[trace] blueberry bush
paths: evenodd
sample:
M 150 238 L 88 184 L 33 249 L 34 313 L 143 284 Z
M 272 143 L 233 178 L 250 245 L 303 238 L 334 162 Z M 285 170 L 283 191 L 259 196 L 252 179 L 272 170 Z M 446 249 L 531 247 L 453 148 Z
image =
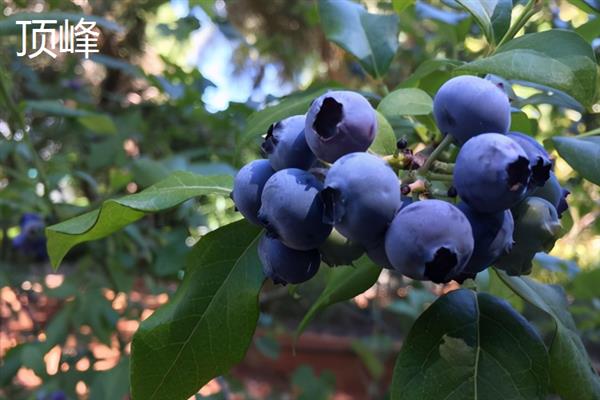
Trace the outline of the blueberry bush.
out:
M 294 342 L 327 309 L 361 296 L 390 276 L 412 289 L 409 299 L 375 306 L 374 314 L 393 311 L 407 328 L 386 390 L 373 398 L 410 399 L 600 399 L 600 377 L 590 352 L 600 341 L 600 203 L 599 2 L 591 0 L 562 2 L 531 0 L 381 1 L 321 0 L 301 2 L 188 1 L 189 15 L 164 23 L 164 1 L 145 1 L 125 9 L 110 1 L 84 7 L 51 1 L 38 16 L 72 18 L 94 14 L 104 38 L 99 53 L 86 62 L 77 58 L 33 63 L 14 56 L 20 32 L 15 26 L 28 2 L 11 1 L 0 24 L 3 47 L 0 89 L 0 201 L 2 284 L 32 301 L 41 292 L 57 307 L 49 321 L 21 342 L 5 349 L 0 380 L 7 399 L 25 395 L 10 385 L 23 365 L 45 381 L 37 399 L 75 398 L 77 381 L 87 383 L 90 399 L 185 400 L 241 363 L 264 319 L 262 295 L 278 292 L 298 300 L 307 286 L 321 279 L 319 291 L 295 325 Z M 175 58 L 174 47 L 191 48 L 195 31 L 204 23 L 214 24 L 229 40 L 241 42 L 238 56 L 257 62 L 256 90 L 270 64 L 277 63 L 282 79 L 296 84 L 288 95 L 230 104 L 224 111 L 209 110 L 204 95 L 216 85 Z M 95 359 L 85 347 L 89 340 L 110 345 L 114 339 L 124 356 L 114 368 L 92 375 L 74 367 L 83 359 Z M 122 312 L 137 322 L 131 340 L 114 334 L 120 316 L 111 303 L 119 292 L 130 302 Z M 152 294 L 170 294 L 149 317 L 131 295 L 142 285 Z M 63 346 L 61 372 L 51 374 L 43 360 L 55 346 Z M 383 376 L 373 355 L 363 356 L 373 376 Z M 144 53 L 142 37 L 153 38 L 159 54 Z M 154 57 L 162 71 L 149 71 L 143 57 Z M 303 69 L 313 68 L 310 81 L 298 84 Z M 64 270 L 61 286 L 48 283 Z M 38 292 L 30 288 L 36 279 L 45 283 Z M 318 390 L 304 398 L 328 396 Z M 547 254 L 559 246 L 561 256 Z M 194 8 L 206 19 L 198 22 Z M 566 23 L 560 16 L 576 15 Z

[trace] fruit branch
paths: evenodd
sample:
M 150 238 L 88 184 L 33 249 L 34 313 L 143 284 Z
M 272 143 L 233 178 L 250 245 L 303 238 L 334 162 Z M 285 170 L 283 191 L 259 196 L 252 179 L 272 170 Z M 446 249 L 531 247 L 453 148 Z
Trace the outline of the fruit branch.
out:
M 426 160 L 422 167 L 420 168 L 419 173 L 424 174 L 430 170 L 434 163 L 444 150 L 452 143 L 453 139 L 452 135 L 446 135 L 443 139 Z

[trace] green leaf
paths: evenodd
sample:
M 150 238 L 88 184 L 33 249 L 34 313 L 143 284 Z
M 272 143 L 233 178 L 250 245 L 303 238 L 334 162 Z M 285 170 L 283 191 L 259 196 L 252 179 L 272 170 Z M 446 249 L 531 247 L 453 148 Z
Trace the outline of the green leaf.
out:
M 27 100 L 25 103 L 25 110 L 63 117 L 70 118 L 74 118 L 85 127 L 96 133 L 105 134 L 117 134 L 117 129 L 111 117 L 105 114 L 96 113 L 87 110 L 68 107 L 62 102 L 58 100 Z
M 111 369 L 106 371 L 98 372 L 94 373 L 94 379 L 90 387 L 90 391 L 89 400 L 123 399 L 127 397 L 130 385 L 128 372 L 129 370 L 129 359 L 124 356 L 117 365 Z
M 400 116 L 411 115 L 429 115 L 433 110 L 433 101 L 430 95 L 418 88 L 407 88 L 405 89 L 398 89 L 385 96 L 379 104 L 377 110 L 383 114 L 387 118 L 392 119 Z
M 497 49 L 496 53 L 489 57 L 477 60 L 457 68 L 457 72 L 482 74 L 489 73 L 496 74 L 508 79 L 515 79 L 528 81 L 552 87 L 564 91 L 587 107 L 593 105 L 596 95 L 597 67 L 594 52 L 589 44 L 575 32 L 555 29 L 542 32 L 529 34 L 520 37 L 509 42 Z
M 378 154 L 383 155 L 388 155 L 393 154 L 396 149 L 396 137 L 394 131 L 392 127 L 388 121 L 380 112 L 376 111 L 377 122 L 378 126 L 378 131 L 376 137 L 374 141 L 370 147 L 370 150 Z
M 355 266 L 336 267 L 331 270 L 325 288 L 321 294 L 305 315 L 298 327 L 295 334 L 295 338 L 297 339 L 316 315 L 325 308 L 333 304 L 350 299 L 362 293 L 372 286 L 377 280 L 381 272 L 381 268 L 376 266 L 366 255 L 356 261 Z
M 364 7 L 349 0 L 319 0 L 318 6 L 322 29 L 324 30 L 326 37 L 356 57 L 364 69 L 374 78 L 380 78 L 386 73 L 393 58 L 398 48 L 399 20 L 397 15 L 381 15 L 368 13 Z
M 415 4 L 417 0 L 392 0 L 392 4 L 393 8 L 396 13 L 400 14 L 408 7 Z
M 103 65 L 109 69 L 113 69 L 121 71 L 133 77 L 144 77 L 145 75 L 142 69 L 134 65 L 120 59 L 109 56 L 102 54 L 97 53 L 90 56 L 90 60 L 91 60 L 99 64 Z
M 568 0 L 569 2 L 570 3 L 576 6 L 582 10 L 588 13 L 593 13 L 600 14 L 600 2 L 597 0 Z
M 423 78 L 425 78 L 438 71 L 451 71 L 464 63 L 462 61 L 449 59 L 429 59 L 420 64 L 414 72 L 405 81 L 400 84 L 400 87 L 416 87 Z
M 57 20 L 57 26 L 63 23 L 67 20 L 76 25 L 82 17 L 87 22 L 95 22 L 98 26 L 111 31 L 121 32 L 125 29 L 117 23 L 98 16 L 89 15 L 74 13 L 70 13 L 58 11 L 40 13 L 38 12 L 25 12 L 14 14 L 4 19 L 0 20 L 0 35 L 20 35 L 22 31 L 22 26 L 16 24 L 16 21 L 47 20 Z M 28 28 L 36 27 L 34 25 L 29 25 Z
M 243 220 L 218 229 L 203 237 L 192 251 L 184 279 L 172 300 L 143 322 L 134 336 L 132 346 L 131 377 L 133 400 L 186 400 L 213 378 L 225 373 L 233 366 L 242 360 L 253 335 L 259 315 L 258 295 L 264 279 L 256 248 L 260 233 L 260 229 Z
M 25 110 L 30 111 L 34 111 L 57 116 L 66 117 L 82 117 L 91 115 L 92 113 L 88 111 L 69 107 L 65 106 L 61 101 L 57 100 L 26 100 L 25 103 Z
M 590 137 L 577 138 L 573 137 L 553 137 L 552 140 L 555 147 L 559 154 L 569 165 L 586 179 L 600 186 L 600 136 L 592 136 Z
M 598 32 L 600 32 L 600 16 L 595 18 L 591 19 L 587 22 L 577 27 L 575 31 L 580 35 L 587 41 L 590 43 L 594 40 L 598 38 Z
M 327 91 L 327 88 L 320 88 L 316 89 L 312 89 L 292 95 L 283 99 L 277 104 L 256 112 L 250 115 L 247 120 L 248 131 L 242 137 L 242 144 L 255 137 L 266 133 L 270 125 L 287 117 L 300 114 L 305 114 L 313 100 Z
M 48 253 L 53 266 L 57 268 L 68 251 L 77 244 L 102 238 L 138 220 L 148 213 L 162 211 L 173 207 L 191 198 L 206 194 L 225 194 L 229 193 L 233 184 L 233 178 L 229 176 L 203 176 L 182 172 L 177 173 L 138 193 L 120 198 L 108 200 L 103 203 L 101 208 L 49 227 L 46 229 Z
M 498 43 L 509 29 L 511 20 L 512 5 L 512 0 L 457 0 L 458 3 L 473 16 L 475 20 L 481 28 L 489 43 Z
M 89 114 L 91 115 L 80 116 L 78 119 L 79 123 L 80 123 L 88 129 L 96 133 L 103 134 L 117 134 L 117 129 L 111 117 L 107 115 L 101 114 Z
M 541 338 L 530 324 L 504 301 L 484 293 L 476 293 L 467 289 L 459 289 L 441 297 L 418 318 L 408 335 L 399 354 L 392 378 L 391 399 L 414 400 L 452 399 L 457 400 L 486 399 L 543 400 L 546 393 L 548 381 L 548 356 Z
M 565 295 L 559 287 L 541 284 L 525 277 L 512 277 L 500 271 L 495 271 L 498 275 L 510 289 L 530 304 L 545 312 L 555 321 L 555 331 L 554 338 L 550 347 L 550 375 L 553 388 L 564 400 L 600 399 L 600 377 L 595 373 L 587 354 L 583 343 L 577 333 L 574 320 L 567 309 L 568 304 Z

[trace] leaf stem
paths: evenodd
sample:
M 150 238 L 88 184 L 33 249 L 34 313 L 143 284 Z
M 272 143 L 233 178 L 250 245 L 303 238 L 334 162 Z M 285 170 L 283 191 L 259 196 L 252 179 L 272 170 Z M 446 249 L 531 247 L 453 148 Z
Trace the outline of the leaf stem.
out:
M 452 135 L 446 135 L 443 139 L 439 144 L 429 156 L 419 171 L 420 174 L 424 174 L 429 171 L 429 170 L 437 159 L 446 148 L 452 143 L 453 139 Z
M 514 22 L 498 44 L 496 49 L 500 48 L 501 46 L 512 39 L 525 25 L 528 21 L 537 11 L 534 7 L 538 0 L 529 0 L 525 6 L 521 14 L 517 18 L 515 22 Z

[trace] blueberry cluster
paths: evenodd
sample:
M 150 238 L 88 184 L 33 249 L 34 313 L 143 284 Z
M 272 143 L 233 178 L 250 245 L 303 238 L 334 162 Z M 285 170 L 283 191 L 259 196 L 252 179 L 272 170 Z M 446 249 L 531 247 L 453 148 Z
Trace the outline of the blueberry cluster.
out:
M 557 236 L 559 215 L 566 209 L 566 192 L 559 184 L 552 172 L 552 163 L 545 149 L 529 136 L 509 131 L 510 105 L 506 94 L 490 81 L 472 76 L 462 76 L 449 81 L 441 87 L 434 100 L 434 115 L 442 134 L 451 136 L 460 149 L 455 162 L 452 193 L 461 197 L 457 205 L 439 199 L 404 196 L 408 185 L 402 185 L 396 171 L 390 167 L 389 157 L 382 158 L 367 151 L 377 135 L 377 113 L 362 95 L 348 91 L 330 91 L 314 100 L 306 114 L 289 117 L 271 125 L 261 147 L 266 159 L 252 161 L 241 169 L 235 178 L 232 198 L 238 210 L 251 222 L 266 228 L 257 248 L 265 274 L 276 283 L 301 283 L 315 275 L 322 261 L 331 266 L 350 264 L 364 254 L 380 266 L 395 270 L 411 278 L 439 283 L 470 278 L 493 264 L 515 274 L 528 273 L 535 252 L 551 248 Z M 407 142 L 399 141 L 398 147 L 406 150 Z

